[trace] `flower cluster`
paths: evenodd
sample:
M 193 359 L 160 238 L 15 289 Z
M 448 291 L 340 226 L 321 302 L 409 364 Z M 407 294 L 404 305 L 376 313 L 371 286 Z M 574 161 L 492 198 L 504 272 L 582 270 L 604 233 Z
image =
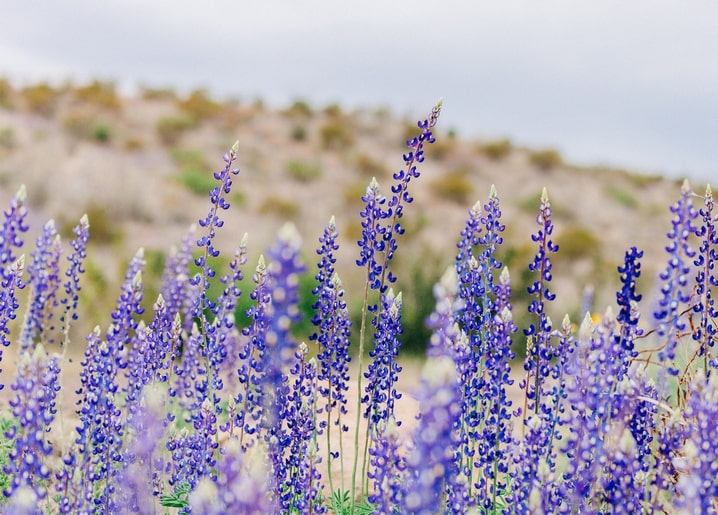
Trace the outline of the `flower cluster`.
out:
M 6 417 L 0 412 L 2 513 L 158 513 L 172 510 L 184 514 L 257 513 L 710 513 L 717 507 L 718 360 L 714 354 L 717 237 L 712 191 L 707 187 L 700 210 L 693 208 L 694 194 L 685 182 L 676 203 L 666 249 L 668 256 L 653 317 L 642 317 L 639 281 L 643 252 L 631 246 L 618 270 L 616 302 L 597 317 L 581 306 L 583 321 L 577 330 L 566 315 L 559 327 L 551 323 L 554 234 L 551 205 L 544 189 L 538 209 L 538 230 L 530 237 L 538 250 L 528 267 L 529 323 L 521 333 L 512 298 L 512 273 L 502 264 L 504 228 L 498 192 L 492 187 L 486 202 L 473 205 L 458 238 L 457 257 L 434 287 L 435 307 L 426 322 L 432 332 L 421 378 L 409 396 L 400 390 L 403 294 L 394 292 L 395 270 L 389 270 L 404 230 L 400 222 L 412 199 L 408 185 L 416 178 L 440 110 L 440 103 L 419 127 L 386 199 L 373 179 L 362 198 L 359 264 L 365 279 L 355 369 L 350 369 L 351 305 L 335 267 L 339 249 L 337 224 L 333 217 L 321 233 L 311 302 L 303 298 L 301 239 L 292 224 L 283 227 L 273 245 L 256 262 L 246 308 L 240 308 L 249 248 L 246 234 L 221 271 L 218 238 L 236 170 L 237 145 L 226 155 L 210 195 L 210 211 L 169 256 L 156 299 L 145 299 L 143 251 L 139 251 L 129 263 L 106 330 L 97 327 L 88 334 L 75 399 L 76 418 L 57 416 L 64 392 L 59 378 L 72 323 L 76 320 L 90 226 L 85 215 L 75 228 L 69 256 L 63 261 L 63 243 L 53 222 L 44 225 L 27 260 L 17 252 L 27 228 L 24 188 L 12 199 L 0 230 L 0 345 L 12 347 L 18 360 Z M 526 345 L 521 406 L 512 406 L 512 361 Z M 418 400 L 419 415 L 411 432 L 400 421 L 396 407 L 408 397 Z M 351 408 L 357 410 L 353 450 L 343 446 Z M 306 305 L 311 305 L 313 334 L 306 335 L 298 324 Z M 344 456 L 353 451 L 352 485 L 344 485 Z M 356 405 L 349 404 L 350 371 L 356 376 Z M 21 290 L 27 283 L 27 305 L 20 321 Z M 71 438 L 56 433 L 73 420 Z M 370 363 L 363 368 L 365 342 Z

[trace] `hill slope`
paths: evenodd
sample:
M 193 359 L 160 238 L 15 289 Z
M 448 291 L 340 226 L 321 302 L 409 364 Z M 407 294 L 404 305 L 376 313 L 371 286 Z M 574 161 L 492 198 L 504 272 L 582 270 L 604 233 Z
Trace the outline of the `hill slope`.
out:
M 181 98 L 170 91 L 145 90 L 139 97 L 119 98 L 110 84 L 94 83 L 86 86 L 57 89 L 41 84 L 19 90 L 0 80 L 0 200 L 3 206 L 23 182 L 27 187 L 34 236 L 47 218 L 54 218 L 66 232 L 85 212 L 89 213 L 94 243 L 90 256 L 90 296 L 102 297 L 120 278 L 124 265 L 141 246 L 156 258 L 155 275 L 168 248 L 179 243 L 189 225 L 205 215 L 212 170 L 222 166 L 221 156 L 237 139 L 241 143 L 238 162 L 242 172 L 235 182 L 233 202 L 220 240 L 229 252 L 247 231 L 250 236 L 250 265 L 271 241 L 281 225 L 290 220 L 300 228 L 309 265 L 314 265 L 313 250 L 326 222 L 335 215 L 340 233 L 340 269 L 348 290 L 359 287 L 360 274 L 352 264 L 357 255 L 356 241 L 360 234 L 358 215 L 365 186 L 375 175 L 387 195 L 392 172 L 401 168 L 405 139 L 416 132 L 414 121 L 400 120 L 383 109 L 346 112 L 336 105 L 318 111 L 300 101 L 282 111 L 266 109 L 261 103 L 217 102 L 198 92 Z M 411 281 L 422 276 L 427 284 L 452 262 L 454 248 L 468 211 L 476 201 L 485 201 L 493 183 L 501 200 L 506 233 L 502 254 L 513 273 L 515 291 L 520 291 L 530 279 L 524 271 L 535 251 L 529 235 L 537 229 L 535 218 L 542 188 L 547 187 L 554 211 L 555 239 L 562 248 L 554 266 L 555 288 L 560 301 L 556 311 L 579 305 L 585 287 L 595 285 L 595 309 L 601 311 L 612 301 L 619 280 L 615 271 L 629 245 L 645 249 L 644 274 L 647 287 L 662 265 L 664 236 L 670 226 L 668 207 L 680 194 L 677 182 L 618 170 L 580 168 L 564 163 L 556 152 L 512 147 L 511 142 L 465 140 L 442 129 L 439 118 L 436 143 L 428 149 L 421 178 L 411 185 L 415 202 L 405 210 L 406 235 L 401 239 L 397 265 L 405 271 L 400 287 L 411 287 Z

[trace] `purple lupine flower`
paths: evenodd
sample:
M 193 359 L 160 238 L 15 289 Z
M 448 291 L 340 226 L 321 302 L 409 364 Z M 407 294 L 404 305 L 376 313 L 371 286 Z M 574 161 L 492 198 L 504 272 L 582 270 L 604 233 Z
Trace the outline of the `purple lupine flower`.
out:
M 528 312 L 536 315 L 538 325 L 532 323 L 523 333 L 530 338 L 524 365 L 528 377 L 522 382 L 522 388 L 525 388 L 528 404 L 527 409 L 539 413 L 542 408 L 541 399 L 543 387 L 542 383 L 553 375 L 558 376 L 552 363 L 555 354 L 552 342 L 553 327 L 545 309 L 545 302 L 555 300 L 555 294 L 550 291 L 548 283 L 552 280 L 552 264 L 548 253 L 558 252 L 558 247 L 551 239 L 554 228 L 551 218 L 552 212 L 547 192 L 544 187 L 541 197 L 540 211 L 536 219 L 541 228 L 530 238 L 539 245 L 538 251 L 529 267 L 530 271 L 537 273 L 538 277 L 528 289 L 528 293 L 535 296 L 529 305 Z
M 605 505 L 611 506 L 615 513 L 633 513 L 645 511 L 647 506 L 654 502 L 652 491 L 649 487 L 651 482 L 649 472 L 652 460 L 650 447 L 656 427 L 655 423 L 658 399 L 658 393 L 652 380 L 648 378 L 643 367 L 633 366 L 617 386 L 612 404 L 613 412 L 611 420 L 612 426 L 607 432 L 608 444 L 604 446 L 605 461 L 599 491 L 604 492 Z
M 619 343 L 622 350 L 620 357 L 623 365 L 618 374 L 619 381 L 627 371 L 631 360 L 637 356 L 637 351 L 634 350 L 634 340 L 644 333 L 638 326 L 639 314 L 637 304 L 643 296 L 636 293 L 636 282 L 640 275 L 640 259 L 644 254 L 635 247 L 631 247 L 626 253 L 624 259 L 624 265 L 618 267 L 622 288 L 615 294 L 620 311 L 616 318 L 620 325 Z
M 341 281 L 333 266 L 336 261 L 334 253 L 339 247 L 336 241 L 338 234 L 334 217 L 332 217 L 319 240 L 321 246 L 316 252 L 321 258 L 317 265 L 318 271 L 315 277 L 319 285 L 312 290 L 316 300 L 312 307 L 315 312 L 311 322 L 318 330 L 310 336 L 310 340 L 318 343 L 317 358 L 319 365 L 317 376 L 319 381 L 318 388 L 319 395 L 325 400 L 321 408 L 326 418 L 319 423 L 319 429 L 326 431 L 327 441 L 327 469 L 331 471 L 332 459 L 340 459 L 340 473 L 343 477 L 343 444 L 342 433 L 349 431 L 347 426 L 341 419 L 348 413 L 346 407 L 349 376 L 349 338 L 351 324 Z M 339 450 L 332 450 L 331 425 L 339 426 Z M 331 472 L 329 478 L 330 491 L 334 491 Z
M 200 296 L 191 313 L 192 317 L 198 317 L 203 320 L 202 329 L 206 330 L 207 321 L 202 313 L 206 310 L 216 315 L 218 308 L 217 303 L 207 296 L 211 279 L 216 275 L 216 271 L 212 268 L 209 259 L 218 257 L 220 252 L 214 245 L 216 230 L 224 225 L 224 220 L 220 217 L 221 211 L 226 210 L 230 207 L 227 197 L 231 191 L 232 177 L 239 174 L 239 169 L 231 169 L 232 163 L 237 159 L 238 142 L 236 142 L 227 154 L 223 156 L 225 163 L 224 169 L 214 173 L 214 178 L 221 183 L 209 192 L 211 206 L 207 216 L 199 221 L 199 226 L 206 230 L 206 234 L 202 235 L 196 242 L 196 246 L 202 250 L 202 255 L 195 259 L 195 264 L 200 268 L 201 272 L 190 280 L 190 284 L 200 286 Z
M 367 379 L 365 394 L 361 402 L 365 406 L 364 417 L 369 420 L 368 433 L 374 432 L 378 423 L 394 417 L 394 402 L 402 397 L 396 390 L 396 385 L 401 368 L 396 361 L 400 347 L 399 337 L 402 331 L 401 320 L 402 298 L 401 292 L 395 296 L 391 288 L 387 293 L 382 295 L 382 308 L 380 312 L 375 338 L 375 346 L 369 354 L 372 360 L 363 376 Z M 398 420 L 397 425 L 402 423 Z
M 386 199 L 380 192 L 379 184 L 374 177 L 361 198 L 365 205 L 360 213 L 362 230 L 362 239 L 357 242 L 360 248 L 360 257 L 355 263 L 361 267 L 366 267 L 367 273 L 367 283 L 371 289 L 379 290 L 382 285 L 381 281 L 384 271 L 381 262 L 381 257 L 376 254 L 384 251 L 386 246 L 385 239 L 386 229 L 383 221 L 390 216 L 384 206 Z
M 26 206 L 27 196 L 25 187 L 23 184 L 11 199 L 9 208 L 4 213 L 4 219 L 0 233 L 0 267 L 5 267 L 15 262 L 18 258 L 13 251 L 13 247 L 20 248 L 24 243 L 21 237 L 22 233 L 27 232 L 29 228 L 26 224 L 25 219 L 28 211 Z
M 117 488 L 114 503 L 118 508 L 118 513 L 149 515 L 156 512 L 153 498 L 160 493 L 160 480 L 159 473 L 162 469 L 164 462 L 158 444 L 164 438 L 165 428 L 163 413 L 166 408 L 165 394 L 156 386 L 148 386 L 144 390 L 135 415 L 128 425 L 128 444 L 123 456 L 122 466 L 117 479 Z
M 0 345 L 8 347 L 11 343 L 8 337 L 10 333 L 9 325 L 16 317 L 17 310 L 19 306 L 16 294 L 16 290 L 24 287 L 22 280 L 22 276 L 25 266 L 24 254 L 15 262 L 4 267 L 0 275 Z M 0 360 L 2 359 L 2 349 L 0 346 Z M 5 386 L 0 384 L 0 390 Z
M 129 352 L 127 374 L 128 381 L 126 392 L 125 405 L 128 421 L 133 417 L 139 405 L 145 385 L 154 383 L 167 382 L 171 356 L 173 347 L 178 345 L 178 328 L 170 317 L 164 299 L 160 293 L 154 305 L 154 317 L 149 326 L 145 326 L 143 322 L 139 324 Z
M 679 199 L 670 209 L 674 216 L 671 223 L 673 229 L 668 233 L 669 245 L 665 247 L 669 257 L 667 267 L 660 275 L 662 296 L 657 309 L 654 313 L 654 318 L 659 323 L 658 335 L 666 338 L 665 347 L 658 352 L 658 360 L 665 364 L 667 372 L 672 375 L 677 375 L 679 371 L 673 362 L 680 335 L 686 329 L 686 323 L 681 318 L 681 314 L 691 297 L 691 286 L 689 282 L 689 275 L 691 271 L 692 260 L 696 253 L 690 246 L 689 239 L 696 231 L 693 221 L 698 214 L 693 205 L 692 194 L 688 181 L 684 181 Z
M 143 294 L 142 271 L 145 263 L 143 249 L 139 249 L 128 265 L 124 281 L 121 287 L 120 295 L 117 301 L 115 310 L 111 314 L 112 322 L 107 330 L 106 339 L 111 353 L 116 361 L 117 370 L 125 369 L 127 365 L 127 347 L 131 342 L 138 324 L 136 317 L 145 313 L 141 305 Z
M 75 237 L 70 243 L 72 251 L 68 259 L 69 264 L 65 274 L 67 279 L 64 284 L 65 297 L 59 302 L 65 307 L 60 319 L 63 325 L 62 330 L 64 337 L 63 345 L 68 345 L 70 340 L 69 336 L 70 324 L 78 319 L 77 310 L 79 301 L 80 283 L 80 276 L 86 271 L 83 267 L 86 256 L 86 251 L 89 238 L 89 231 L 90 225 L 87 215 L 83 215 L 80 219 L 79 224 L 73 228 L 73 233 Z
M 180 314 L 185 324 L 183 328 L 187 332 L 191 331 L 193 320 L 191 313 L 193 307 L 197 301 L 199 294 L 199 286 L 190 282 L 190 264 L 193 260 L 192 253 L 196 239 L 196 225 L 192 225 L 187 233 L 183 238 L 180 247 L 172 249 L 167 259 L 161 282 L 160 291 L 167 304 L 168 312 L 173 318 L 176 314 Z
M 321 475 L 318 469 L 321 458 L 318 454 L 315 437 L 318 433 L 316 420 L 318 415 L 316 403 L 316 362 L 314 358 L 307 360 L 308 347 L 302 342 L 295 355 L 296 361 L 290 372 L 294 380 L 288 397 L 285 401 L 282 417 L 286 425 L 288 441 L 285 468 L 287 474 L 281 486 L 284 510 L 302 513 L 323 513 L 327 510 L 321 501 L 323 497 L 320 483 Z
M 406 232 L 400 223 L 405 205 L 413 201 L 408 189 L 411 180 L 420 176 L 416 166 L 424 161 L 424 144 L 435 142 L 432 132 L 441 110 L 442 103 L 440 99 L 427 119 L 417 124 L 422 133 L 407 142 L 408 152 L 403 155 L 404 168 L 393 174 L 394 183 L 391 187 L 392 197 L 388 203 L 380 193 L 377 181 L 373 178 L 361 200 L 366 204 L 360 213 L 362 230 L 362 238 L 357 242 L 360 249 L 360 258 L 356 262 L 358 266 L 366 268 L 366 281 L 359 334 L 359 377 L 357 383 L 357 404 L 361 405 L 363 362 L 364 349 L 368 312 L 374 312 L 372 323 L 376 329 L 378 321 L 377 312 L 381 306 L 369 302 L 369 289 L 378 290 L 380 294 L 386 293 L 389 284 L 395 282 L 396 278 L 388 268 L 397 248 L 397 236 Z M 356 478 L 360 453 L 356 452 L 354 460 L 352 478 L 352 490 L 356 485 Z M 357 410 L 355 438 L 355 447 L 358 447 L 361 410 Z M 362 462 L 365 469 L 367 461 L 367 449 L 365 445 Z
M 188 483 L 193 490 L 202 478 L 216 479 L 216 461 L 215 457 L 218 446 L 216 439 L 217 429 L 217 419 L 213 405 L 209 399 L 205 399 L 198 413 L 194 414 L 191 429 L 183 428 L 178 435 L 171 436 L 165 445 L 171 454 L 170 473 L 169 485 L 174 487 Z M 187 509 L 180 513 L 190 513 Z
M 47 357 L 42 344 L 38 344 L 34 350 L 23 352 L 19 358 L 16 381 L 10 386 L 15 393 L 13 398 L 9 401 L 16 424 L 3 436 L 9 440 L 14 440 L 14 445 L 8 456 L 8 463 L 3 471 L 12 478 L 3 494 L 10 499 L 22 486 L 31 488 L 38 501 L 44 500 L 48 494 L 46 482 L 50 477 L 50 470 L 48 466 L 48 457 L 53 453 L 52 445 L 45 437 L 54 419 L 56 412 L 55 398 L 60 388 L 58 383 L 59 367 L 56 357 Z
M 716 475 L 716 465 L 718 461 L 718 449 L 716 445 L 718 438 L 718 377 L 715 373 L 706 378 L 704 370 L 699 369 L 688 387 L 688 395 L 684 412 L 685 441 L 680 453 L 673 458 L 673 465 L 679 474 L 674 501 L 674 508 L 681 513 L 711 513 L 715 511 L 715 501 L 718 496 L 718 479 Z
M 394 419 L 397 425 L 401 424 L 394 415 L 394 407 L 396 400 L 401 399 L 401 394 L 396 391 L 396 385 L 401 368 L 396 361 L 400 347 L 399 337 L 402 331 L 401 319 L 402 299 L 401 293 L 395 296 L 391 287 L 386 293 L 382 294 L 381 307 L 374 337 L 375 345 L 369 354 L 372 360 L 364 374 L 367 383 L 365 387 L 365 394 L 361 400 L 361 405 L 365 406 L 363 415 L 368 421 L 365 435 L 364 448 L 371 454 L 371 446 L 375 441 L 374 435 L 378 430 L 378 426 L 381 422 L 385 422 L 390 418 Z M 367 476 L 367 461 L 365 461 L 362 470 L 362 477 Z
M 78 499 L 77 510 L 82 513 L 81 508 L 108 512 L 114 507 L 112 502 L 115 486 L 116 466 L 121 464 L 122 460 L 121 450 L 124 433 L 124 423 L 116 398 L 118 386 L 113 377 L 116 376 L 116 364 L 107 342 L 100 340 L 98 329 L 88 337 L 88 344 L 83 363 L 83 376 L 81 393 L 84 393 L 79 414 L 80 420 L 77 443 L 84 460 L 79 464 L 80 472 L 81 491 L 84 495 L 82 500 Z M 100 490 L 99 496 L 94 495 L 95 486 Z
M 536 513 L 551 513 L 560 512 L 560 499 L 556 495 L 558 478 L 547 460 L 540 460 L 536 458 L 546 454 L 545 446 L 550 436 L 551 429 L 547 420 L 539 414 L 530 413 L 524 424 L 524 436 L 516 442 L 512 456 L 513 467 L 512 472 L 513 485 L 510 493 L 505 500 L 510 507 L 510 513 L 526 515 Z
M 703 223 L 696 229 L 696 234 L 702 241 L 694 264 L 698 270 L 696 278 L 696 288 L 695 295 L 698 300 L 693 307 L 693 313 L 699 313 L 700 320 L 691 337 L 699 344 L 699 352 L 704 358 L 704 369 L 708 370 L 709 348 L 713 347 L 716 329 L 712 321 L 718 317 L 718 310 L 715 305 L 715 300 L 712 295 L 712 288 L 718 285 L 718 280 L 714 270 L 718 255 L 716 248 L 718 244 L 718 232 L 715 225 L 716 215 L 714 211 L 714 202 L 711 188 L 707 185 L 704 200 L 704 206 L 699 211 Z
M 610 307 L 596 327 L 592 327 L 591 318 L 587 313 L 579 331 L 578 344 L 566 366 L 568 379 L 567 400 L 573 408 L 568 424 L 570 432 L 563 450 L 568 458 L 563 497 L 575 508 L 582 512 L 602 511 L 610 508 L 611 513 L 635 513 L 644 511 L 645 504 L 649 499 L 648 459 L 654 426 L 653 420 L 657 402 L 657 391 L 640 367 L 634 367 L 624 371 L 626 350 L 616 332 L 616 321 Z
M 283 407 L 290 393 L 286 371 L 291 365 L 297 345 L 290 332 L 291 324 L 299 319 L 298 298 L 298 288 L 299 276 L 305 270 L 300 258 L 301 238 L 293 225 L 287 224 L 280 231 L 274 244 L 269 250 L 270 263 L 268 269 L 269 292 L 271 297 L 271 311 L 265 336 L 265 351 L 262 356 L 264 374 L 260 383 L 264 406 L 262 425 L 264 439 L 268 446 L 268 458 L 272 468 L 273 500 L 279 510 L 287 508 L 287 500 L 283 492 L 279 490 L 281 480 L 289 474 L 283 457 L 290 440 L 282 423 Z
M 427 353 L 427 357 L 450 356 L 457 365 L 460 374 L 468 368 L 467 362 L 470 361 L 468 342 L 459 340 L 466 339 L 466 335 L 455 322 L 456 315 L 463 308 L 464 304 L 462 300 L 457 298 L 458 294 L 458 280 L 454 267 L 446 270 L 439 281 L 433 286 L 433 291 L 436 301 L 435 309 L 425 322 L 432 332 Z
M 418 178 L 420 174 L 416 166 L 424 161 L 424 144 L 435 142 L 431 129 L 436 125 L 442 106 L 441 99 L 432 110 L 428 119 L 418 122 L 417 126 L 422 131 L 419 135 L 407 141 L 408 152 L 403 157 L 405 168 L 392 175 L 396 183 L 391 187 L 392 197 L 387 204 L 386 198 L 380 195 L 378 182 L 373 178 L 362 199 L 366 205 L 360 214 L 362 220 L 362 239 L 357 242 L 360 249 L 360 257 L 356 265 L 367 268 L 367 282 L 372 289 L 378 289 L 382 294 L 396 279 L 388 268 L 397 248 L 396 236 L 405 233 L 399 221 L 403 216 L 404 205 L 411 203 L 413 199 L 407 190 L 412 178 Z
M 182 411 L 182 419 L 186 422 L 190 422 L 193 414 L 197 413 L 208 396 L 206 376 L 206 369 L 203 362 L 200 349 L 204 339 L 197 324 L 193 324 L 192 330 L 183 342 L 182 353 L 182 359 L 172 366 L 172 374 L 168 391 L 172 403 L 177 405 Z
M 451 513 L 461 513 L 463 509 L 463 494 L 461 484 L 463 479 L 460 475 L 454 459 L 454 450 L 459 442 L 456 429 L 461 413 L 461 393 L 455 364 L 449 356 L 440 356 L 428 359 L 423 368 L 422 377 L 416 395 L 420 405 L 421 418 L 412 436 L 412 447 L 406 459 L 406 479 L 399 509 L 401 513 L 434 514 L 438 512 Z
M 370 466 L 366 476 L 373 482 L 373 490 L 368 499 L 374 507 L 374 513 L 394 513 L 400 505 L 403 485 L 403 476 L 405 469 L 405 459 L 400 453 L 400 436 L 397 425 L 392 416 L 378 423 L 376 430 L 372 434 L 372 444 L 369 450 L 370 458 Z
M 218 327 L 216 337 L 219 349 L 223 349 L 223 352 L 214 352 L 212 363 L 218 368 L 222 374 L 227 376 L 231 391 L 235 390 L 236 382 L 237 358 L 240 333 L 235 324 L 235 311 L 242 292 L 239 286 L 244 277 L 241 268 L 247 261 L 248 234 L 245 233 L 229 264 L 231 273 L 224 276 L 219 280 L 226 286 L 217 300 L 220 308 L 216 319 Z M 223 356 L 224 353 L 224 359 L 219 362 L 217 358 Z
M 461 452 L 463 404 L 463 383 L 470 368 L 471 357 L 468 338 L 455 321 L 456 315 L 463 306 L 463 302 L 457 298 L 458 290 L 458 280 L 454 266 L 446 270 L 441 279 L 434 287 L 434 293 L 436 300 L 436 307 L 427 321 L 427 325 L 432 331 L 427 357 L 433 359 L 449 358 L 453 362 L 456 385 L 460 393 L 458 400 L 459 412 L 457 419 L 452 419 L 454 424 L 450 438 L 455 443 L 451 449 L 447 447 L 446 452 L 452 455 L 453 460 L 449 468 L 454 472 L 454 476 L 448 476 L 442 487 L 446 497 L 447 512 L 451 511 L 462 512 L 467 508 L 469 503 L 466 472 L 463 468 L 464 457 Z M 411 468 L 408 460 L 406 465 Z M 430 370 L 425 367 L 424 372 Z
M 54 315 L 53 310 L 58 304 L 56 294 L 60 285 L 60 273 L 59 262 L 62 249 L 60 238 L 55 227 L 54 221 L 50 220 L 44 226 L 41 234 L 36 238 L 36 248 L 31 254 L 31 261 L 27 269 L 29 277 L 28 283 L 31 287 L 29 304 L 26 312 L 20 337 L 20 350 L 27 350 L 44 335 L 51 344 L 53 340 L 53 326 L 49 325 Z
M 88 509 L 109 511 L 114 509 L 113 498 L 118 467 L 122 462 L 122 442 L 124 435 L 124 420 L 117 396 L 120 390 L 119 373 L 127 367 L 127 346 L 131 341 L 138 324 L 133 317 L 142 313 L 142 287 L 141 272 L 144 261 L 141 248 L 129 264 L 115 310 L 111 313 L 112 321 L 103 342 L 99 327 L 94 329 L 88 337 L 81 373 L 81 386 L 77 393 L 82 396 L 78 402 L 80 422 L 76 442 L 79 448 L 79 462 L 76 466 L 80 471 L 78 475 L 70 468 L 75 466 L 72 458 L 66 458 L 64 475 L 70 483 L 75 480 L 83 482 L 83 490 L 78 496 L 67 491 L 65 495 L 67 504 L 76 503 L 73 508 L 80 512 Z M 101 487 L 99 495 L 94 495 L 94 486 Z
M 514 354 L 511 350 L 512 336 L 517 330 L 513 320 L 510 301 L 510 277 L 507 268 L 504 268 L 494 289 L 496 297 L 494 303 L 496 313 L 491 320 L 487 350 L 483 370 L 484 376 L 479 384 L 479 393 L 480 405 L 483 412 L 481 429 L 477 431 L 475 465 L 481 472 L 481 476 L 475 484 L 477 491 L 476 503 L 486 509 L 494 509 L 501 494 L 506 488 L 505 477 L 509 469 L 509 448 L 512 442 L 513 426 L 511 412 L 512 401 L 508 399 L 508 390 L 514 381 L 510 378 L 511 364 Z
M 244 341 L 238 355 L 240 362 L 237 372 L 240 391 L 235 398 L 236 412 L 234 426 L 240 429 L 239 441 L 244 450 L 252 445 L 260 427 L 265 405 L 262 386 L 264 379 L 265 369 L 266 336 L 272 311 L 269 281 L 265 259 L 261 254 L 252 279 L 256 286 L 250 294 L 250 299 L 255 303 L 246 312 L 251 321 L 251 325 L 242 330 Z
M 497 492 L 500 486 L 497 470 L 506 466 L 498 462 L 507 460 L 499 450 L 501 433 L 495 433 L 494 424 L 504 425 L 510 417 L 507 407 L 506 387 L 512 383 L 506 370 L 510 368 L 509 362 L 513 355 L 510 350 L 511 332 L 515 330 L 511 315 L 509 278 L 507 273 L 504 284 L 497 285 L 493 274 L 502 266 L 496 257 L 496 250 L 503 240 L 500 233 L 506 228 L 501 222 L 500 200 L 493 185 L 483 212 L 478 201 L 471 209 L 459 242 L 455 266 L 458 279 L 458 296 L 462 306 L 453 317 L 469 340 L 469 355 L 461 358 L 459 371 L 463 387 L 462 406 L 463 415 L 460 430 L 462 444 L 457 457 L 463 474 L 469 478 L 469 496 L 472 502 L 488 505 L 495 501 L 495 494 L 489 495 L 489 485 Z M 483 492 L 478 497 L 473 494 L 473 487 Z M 495 372 L 496 377 L 488 377 Z M 495 327 L 499 334 L 494 334 Z
M 247 455 L 238 440 L 230 439 L 223 447 L 223 451 L 216 465 L 218 474 L 216 479 L 203 478 L 191 494 L 189 500 L 192 512 L 207 515 L 223 515 L 233 513 L 256 514 L 271 513 L 271 508 L 266 489 L 265 471 L 262 463 L 257 459 Z

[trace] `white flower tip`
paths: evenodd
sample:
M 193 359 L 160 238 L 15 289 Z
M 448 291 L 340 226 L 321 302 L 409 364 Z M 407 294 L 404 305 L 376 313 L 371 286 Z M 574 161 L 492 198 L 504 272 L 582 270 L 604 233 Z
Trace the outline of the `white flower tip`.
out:
M 544 204 L 548 203 L 549 201 L 549 199 L 546 186 L 545 188 L 544 186 L 542 191 L 541 198 L 541 203 Z
M 248 243 L 248 237 L 249 239 L 248 232 L 245 232 L 242 237 L 240 241 L 240 246 L 243 247 L 247 247 Z
M 239 141 L 237 139 L 234 144 L 233 144 L 231 148 L 231 152 L 236 155 L 238 152 L 239 145 Z
M 430 358 L 426 361 L 422 371 L 422 377 L 424 381 L 430 385 L 437 387 L 443 385 L 447 385 L 457 380 L 457 375 L 456 366 L 453 360 L 448 356 L 444 355 Z
M 490 190 L 489 197 L 490 199 L 494 199 L 498 198 L 498 196 L 496 188 L 494 184 L 492 184 Z
M 604 314 L 604 319 L 607 320 L 614 320 L 615 318 L 614 312 L 612 306 L 608 305 L 606 310 Z
M 22 203 L 21 204 L 25 202 L 27 198 L 27 192 L 25 184 L 22 184 L 19 188 L 15 196 L 18 202 Z
M 301 246 L 301 238 L 300 234 L 295 225 L 291 222 L 286 222 L 280 229 L 278 236 L 279 239 L 288 246 L 295 250 L 299 250 Z
M 593 328 L 593 320 L 589 311 L 585 315 L 583 320 L 579 329 L 579 336 L 582 338 L 589 338 L 592 332 Z
M 689 180 L 686 177 L 683 182 L 681 187 L 681 191 L 684 193 L 690 192 L 691 188 Z
M 500 274 L 500 275 L 499 279 L 502 284 L 508 284 L 510 281 L 510 274 L 508 266 L 504 266 Z
M 336 222 L 335 217 L 333 214 L 330 219 L 328 224 L 328 228 L 332 231 L 336 229 Z
M 143 259 L 144 257 L 144 252 L 145 252 L 143 247 L 140 247 L 137 251 L 135 257 L 138 259 Z
M 15 265 L 18 274 L 22 274 L 25 268 L 25 263 L 26 257 L 25 259 L 25 254 L 23 254 L 16 260 Z
M 89 228 L 90 224 L 89 223 L 89 219 L 87 214 L 86 213 L 82 215 L 79 221 L 81 227 L 85 228 Z
M 454 266 L 449 266 L 444 273 L 441 278 L 440 282 L 441 286 L 446 293 L 451 296 L 455 296 L 458 291 L 459 283 L 457 274 Z
M 257 268 L 257 272 L 264 272 L 266 269 L 266 262 L 265 258 L 263 254 L 260 254 L 258 261 Z

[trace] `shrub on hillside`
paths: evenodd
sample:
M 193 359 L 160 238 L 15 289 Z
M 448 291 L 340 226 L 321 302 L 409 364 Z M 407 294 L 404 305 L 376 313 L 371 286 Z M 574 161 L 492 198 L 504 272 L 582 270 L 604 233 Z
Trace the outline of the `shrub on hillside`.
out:
M 432 181 L 431 186 L 431 192 L 443 199 L 460 204 L 465 204 L 473 197 L 474 191 L 473 184 L 469 178 L 470 172 L 467 168 L 457 168 L 446 172 Z
M 111 110 L 118 110 L 121 106 L 121 100 L 117 93 L 114 83 L 107 82 L 94 81 L 84 86 L 76 87 L 73 91 L 73 96 L 75 100 L 84 103 L 89 104 L 93 106 Z
M 553 149 L 545 149 L 541 150 L 531 151 L 529 155 L 529 160 L 531 164 L 542 170 L 547 171 L 559 166 L 564 162 L 559 152 Z
M 48 117 L 53 116 L 61 92 L 52 87 L 49 83 L 44 82 L 38 84 L 27 86 L 21 90 L 22 98 L 27 109 L 36 114 Z
M 496 161 L 502 160 L 504 158 L 509 155 L 513 147 L 510 139 L 501 139 L 499 140 L 491 141 L 480 145 L 479 148 L 481 152 L 489 158 Z

